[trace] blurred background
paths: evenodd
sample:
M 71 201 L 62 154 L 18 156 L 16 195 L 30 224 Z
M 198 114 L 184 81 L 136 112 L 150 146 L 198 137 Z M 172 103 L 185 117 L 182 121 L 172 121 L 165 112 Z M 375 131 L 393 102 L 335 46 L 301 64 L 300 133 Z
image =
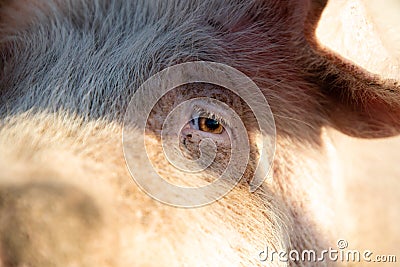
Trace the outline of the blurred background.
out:
M 348 224 L 348 229 L 344 229 L 344 234 L 349 231 L 356 231 L 356 236 L 337 237 L 346 239 L 349 243 L 349 249 L 367 249 L 372 251 L 376 254 L 397 255 L 397 263 L 390 263 L 382 264 L 372 263 L 367 266 L 400 266 L 400 137 L 369 140 L 349 137 L 335 131 L 331 131 L 340 156 L 345 179 L 343 185 L 346 189 L 346 195 L 348 211 L 357 220 L 348 222 L 346 218 L 340 218 Z M 324 12 L 317 31 L 318 39 L 325 45 L 370 71 L 386 78 L 400 79 L 400 0 L 387 0 L 383 1 L 369 0 L 331 0 Z

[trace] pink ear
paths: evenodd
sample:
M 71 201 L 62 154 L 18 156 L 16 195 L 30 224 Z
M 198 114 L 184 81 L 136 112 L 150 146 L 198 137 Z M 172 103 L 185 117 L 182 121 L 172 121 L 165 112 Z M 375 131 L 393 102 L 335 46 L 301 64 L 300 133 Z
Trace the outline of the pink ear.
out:
M 301 12 L 303 13 L 305 17 L 304 24 L 304 32 L 308 40 L 309 39 L 314 39 L 316 29 L 321 16 L 323 11 L 326 6 L 328 1 L 326 0 L 304 0 L 300 1 L 303 2 L 300 8 L 302 8 Z
M 321 54 L 321 64 L 313 72 L 321 89 L 326 95 L 330 101 L 328 107 L 329 117 L 333 125 L 345 133 L 355 136 L 367 138 L 392 136 L 398 134 L 400 130 L 400 87 L 398 81 L 381 79 L 378 75 L 374 75 L 368 72 L 348 61 L 333 54 Z
M 304 79 L 312 85 L 310 87 L 319 91 L 313 96 L 323 103 L 324 113 L 318 115 L 325 116 L 330 125 L 350 135 L 368 138 L 390 136 L 400 133 L 400 87 L 398 81 L 386 80 L 369 72 L 321 45 L 316 36 L 316 30 L 322 14 L 325 8 L 329 7 L 327 0 L 299 0 L 295 1 L 285 0 L 255 0 L 254 4 L 244 17 L 231 26 L 230 30 L 236 31 L 246 27 L 250 28 L 255 23 L 260 27 L 247 38 L 243 36 L 231 42 L 227 49 L 238 48 L 231 53 L 243 53 L 245 47 L 250 52 L 265 45 L 267 53 L 251 53 L 253 61 L 268 68 L 267 64 L 274 59 L 274 54 L 271 54 L 269 35 L 273 36 L 273 42 L 277 42 L 282 46 L 275 52 L 281 56 L 285 56 L 292 66 L 291 71 L 298 72 L 298 77 L 292 79 Z M 300 92 L 293 92 L 292 94 L 300 97 Z M 286 92 L 278 91 L 281 96 Z M 357 49 L 357 47 L 352 47 L 348 49 Z M 263 36 L 262 31 L 267 32 Z M 297 88 L 295 83 L 293 88 Z
M 377 75 L 370 73 L 352 62 L 329 50 L 320 46 L 315 36 L 316 27 L 322 11 L 326 4 L 326 1 L 313 1 L 309 0 L 308 5 L 309 10 L 304 26 L 304 36 L 306 41 L 303 48 L 303 57 L 302 64 L 309 76 L 309 80 L 316 84 L 325 95 L 327 99 L 325 105 L 328 112 L 329 120 L 333 126 L 346 133 L 355 136 L 369 138 L 391 136 L 400 133 L 400 85 L 399 81 L 393 80 L 386 80 Z M 357 49 L 356 46 L 351 49 Z

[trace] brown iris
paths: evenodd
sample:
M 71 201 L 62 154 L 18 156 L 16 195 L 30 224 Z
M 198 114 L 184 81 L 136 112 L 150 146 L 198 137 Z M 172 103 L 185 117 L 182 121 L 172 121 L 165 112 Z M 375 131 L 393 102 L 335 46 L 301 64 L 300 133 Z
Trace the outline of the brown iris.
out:
M 203 117 L 199 117 L 198 120 L 199 126 L 199 130 L 215 134 L 221 134 L 223 130 L 223 126 L 216 120 L 209 118 Z

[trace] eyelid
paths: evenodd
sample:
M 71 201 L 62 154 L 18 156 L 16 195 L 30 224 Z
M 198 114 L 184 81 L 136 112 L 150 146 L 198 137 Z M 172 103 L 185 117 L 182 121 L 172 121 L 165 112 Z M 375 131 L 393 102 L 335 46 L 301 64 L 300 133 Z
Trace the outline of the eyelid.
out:
M 210 112 L 209 110 L 206 110 L 201 107 L 197 106 L 194 106 L 193 109 L 195 111 L 193 115 L 192 114 L 192 119 L 203 117 L 209 118 L 217 121 L 223 125 L 224 127 L 227 126 L 229 127 L 230 126 L 228 122 L 218 114 Z

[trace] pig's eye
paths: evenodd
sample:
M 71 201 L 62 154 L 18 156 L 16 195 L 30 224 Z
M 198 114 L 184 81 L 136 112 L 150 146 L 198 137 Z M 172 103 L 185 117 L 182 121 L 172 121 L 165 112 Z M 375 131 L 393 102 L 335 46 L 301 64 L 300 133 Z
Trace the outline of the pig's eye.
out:
M 191 121 L 191 125 L 196 129 L 201 131 L 216 134 L 220 134 L 222 133 L 224 129 L 221 123 L 214 119 L 205 117 L 196 117 L 198 118 L 193 118 Z

